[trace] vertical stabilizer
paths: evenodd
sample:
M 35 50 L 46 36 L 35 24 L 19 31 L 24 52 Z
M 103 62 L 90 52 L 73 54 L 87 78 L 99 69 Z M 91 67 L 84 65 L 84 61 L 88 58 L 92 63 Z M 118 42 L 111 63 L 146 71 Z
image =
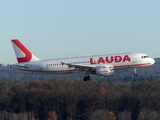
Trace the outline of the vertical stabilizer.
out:
M 40 60 L 32 54 L 18 39 L 14 39 L 10 41 L 12 41 L 12 43 L 17 59 L 18 63 L 28 62 Z

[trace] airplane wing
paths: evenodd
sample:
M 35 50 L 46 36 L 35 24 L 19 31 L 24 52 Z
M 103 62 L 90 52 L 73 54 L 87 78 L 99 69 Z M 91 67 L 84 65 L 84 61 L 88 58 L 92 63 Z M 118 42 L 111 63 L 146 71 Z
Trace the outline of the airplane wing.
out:
M 79 64 L 69 64 L 69 63 L 65 63 L 65 65 L 68 65 L 68 67 L 73 67 L 79 69 L 80 71 L 89 71 L 89 70 L 92 70 L 95 69 L 97 66 L 94 66 L 94 65 L 79 65 Z M 64 63 L 63 63 L 64 64 Z
M 81 71 L 85 71 L 94 70 L 92 69 L 96 68 L 96 66 L 90 65 L 80 65 L 72 64 L 68 64 L 69 67 L 73 67 L 79 69 Z

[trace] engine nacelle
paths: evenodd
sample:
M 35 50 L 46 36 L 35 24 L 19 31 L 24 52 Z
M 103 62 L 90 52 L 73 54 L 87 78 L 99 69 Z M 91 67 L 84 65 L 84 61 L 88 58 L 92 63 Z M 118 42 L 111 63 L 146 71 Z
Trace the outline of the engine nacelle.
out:
M 114 73 L 113 66 L 104 66 L 102 67 L 96 68 L 95 70 L 91 72 L 91 74 L 104 75 L 102 76 L 106 75 L 109 75 Z

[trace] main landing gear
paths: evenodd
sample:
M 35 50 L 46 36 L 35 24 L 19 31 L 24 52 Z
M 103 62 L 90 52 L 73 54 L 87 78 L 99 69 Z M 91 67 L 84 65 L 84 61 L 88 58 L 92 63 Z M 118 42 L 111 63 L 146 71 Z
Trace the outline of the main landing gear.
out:
M 138 68 L 134 68 L 134 76 L 137 77 L 138 76 L 137 69 Z
M 85 81 L 89 81 L 90 80 L 90 76 L 86 76 L 82 79 Z
M 82 79 L 85 81 L 89 81 L 90 79 L 89 72 L 86 72 L 85 75 L 86 76 Z

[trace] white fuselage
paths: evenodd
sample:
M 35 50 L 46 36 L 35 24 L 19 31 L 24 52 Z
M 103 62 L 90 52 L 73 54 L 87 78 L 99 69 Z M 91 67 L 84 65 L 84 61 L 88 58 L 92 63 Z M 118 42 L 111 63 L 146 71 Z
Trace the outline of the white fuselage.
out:
M 64 58 L 58 59 L 42 60 L 34 61 L 30 62 L 18 63 L 11 65 L 11 68 L 19 69 L 20 70 L 38 72 L 49 73 L 53 74 L 64 73 L 64 74 L 69 73 L 74 73 L 81 72 L 83 71 L 79 69 L 81 68 L 72 67 L 69 67 L 68 64 L 76 65 L 95 66 L 97 67 L 95 68 L 102 67 L 105 65 L 109 65 L 114 66 L 113 70 L 122 69 L 128 69 L 141 67 L 153 65 L 155 61 L 153 59 L 149 57 L 145 54 L 141 53 L 124 53 L 122 54 L 110 54 L 102 55 L 88 56 L 82 57 Z M 27 67 L 21 67 L 23 66 L 29 66 Z

